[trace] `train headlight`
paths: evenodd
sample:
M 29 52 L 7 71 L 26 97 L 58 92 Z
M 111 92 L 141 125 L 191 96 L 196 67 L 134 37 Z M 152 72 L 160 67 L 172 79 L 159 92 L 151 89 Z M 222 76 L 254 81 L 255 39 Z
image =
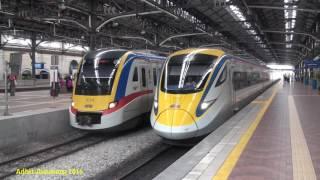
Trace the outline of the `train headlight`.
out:
M 73 103 L 72 101 L 71 106 L 74 107 L 75 105 L 74 101 Z
M 215 100 L 206 101 L 201 104 L 201 109 L 204 110 L 208 109 L 211 105 L 215 103 L 216 99 L 213 99 Z
M 154 112 L 156 116 L 158 112 L 158 101 L 156 100 L 154 100 Z
M 117 102 L 113 102 L 109 103 L 109 109 L 111 109 L 117 106 Z
M 156 101 L 154 101 L 154 108 L 158 108 L 158 102 Z

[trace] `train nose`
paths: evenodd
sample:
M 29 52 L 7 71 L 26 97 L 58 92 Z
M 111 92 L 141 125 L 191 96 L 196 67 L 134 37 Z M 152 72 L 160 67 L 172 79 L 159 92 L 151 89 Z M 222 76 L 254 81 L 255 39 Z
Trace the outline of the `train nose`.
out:
M 164 137 L 170 139 L 177 139 L 175 140 L 190 138 L 195 137 L 198 129 L 196 123 L 193 118 L 187 111 L 180 109 L 169 109 L 164 111 L 159 115 L 154 127 L 158 133 L 159 134 Z

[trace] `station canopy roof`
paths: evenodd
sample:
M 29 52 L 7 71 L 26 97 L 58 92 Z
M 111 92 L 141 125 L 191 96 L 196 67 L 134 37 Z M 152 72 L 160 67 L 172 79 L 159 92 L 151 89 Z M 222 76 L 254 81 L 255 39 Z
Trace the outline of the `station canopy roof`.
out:
M 271 63 L 296 64 L 306 58 L 312 58 L 320 53 L 320 32 L 319 28 L 320 18 L 320 2 L 316 0 L 181 0 L 49 0 L 1 0 L 0 13 L 0 31 L 2 35 L 24 38 L 36 38 L 38 42 L 53 41 L 63 42 L 83 48 L 77 48 L 84 52 L 88 49 L 111 47 L 133 49 L 150 49 L 167 52 L 190 47 L 215 47 L 220 48 L 238 56 L 249 59 L 256 59 L 265 63 Z M 8 48 L 9 41 L 2 37 L 1 47 Z

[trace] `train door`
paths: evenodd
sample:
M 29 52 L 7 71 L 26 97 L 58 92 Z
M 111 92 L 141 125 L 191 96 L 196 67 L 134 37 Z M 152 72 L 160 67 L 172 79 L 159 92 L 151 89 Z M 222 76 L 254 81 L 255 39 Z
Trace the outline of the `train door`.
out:
M 126 96 L 127 96 L 138 93 L 142 90 L 140 90 L 140 85 L 141 77 L 139 73 L 139 61 L 135 59 L 131 67 L 127 85 Z M 130 119 L 140 114 L 141 104 L 141 99 L 138 98 L 136 99 L 129 104 L 131 105 L 126 106 L 125 110 L 124 119 Z
M 148 83 L 147 66 L 145 65 L 141 65 L 140 71 L 141 81 L 140 83 L 141 91 L 142 92 L 144 93 L 145 92 L 148 90 Z M 149 104 L 148 95 L 143 95 L 142 102 L 141 110 L 143 113 L 148 111 Z
M 236 87 L 235 82 L 236 80 L 234 74 L 235 76 L 235 68 L 232 64 L 232 66 L 230 66 L 229 75 L 230 79 L 229 84 L 230 82 L 231 92 L 231 96 L 232 106 L 235 112 L 236 111 L 238 110 L 236 98 Z
M 153 67 L 151 63 L 148 67 L 147 65 L 147 83 L 148 81 L 147 86 L 149 91 L 152 90 L 150 91 L 154 91 L 154 85 L 152 73 L 152 69 Z M 148 93 L 148 111 L 151 111 L 151 109 L 153 101 L 153 93 Z
M 152 71 L 152 66 L 150 65 L 151 66 L 147 66 L 147 83 L 148 81 L 147 86 L 148 90 L 152 90 L 154 85 L 153 86 Z
M 152 73 L 153 85 L 153 90 L 156 90 L 158 77 L 157 67 L 155 65 L 152 69 Z
M 134 66 L 131 80 L 132 81 L 131 92 L 132 93 L 136 93 L 140 91 L 140 86 L 139 75 L 138 71 L 139 72 L 138 66 Z

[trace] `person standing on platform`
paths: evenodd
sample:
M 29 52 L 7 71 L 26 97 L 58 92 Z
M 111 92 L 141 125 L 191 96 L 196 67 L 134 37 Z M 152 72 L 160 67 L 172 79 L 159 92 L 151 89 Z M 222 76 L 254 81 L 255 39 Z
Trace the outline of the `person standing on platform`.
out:
M 10 74 L 8 77 L 8 81 L 9 85 L 10 96 L 15 96 L 16 86 L 16 76 L 14 74 Z
M 70 76 L 69 75 L 66 79 L 66 84 L 67 90 L 68 92 L 72 92 L 73 86 L 72 80 Z

